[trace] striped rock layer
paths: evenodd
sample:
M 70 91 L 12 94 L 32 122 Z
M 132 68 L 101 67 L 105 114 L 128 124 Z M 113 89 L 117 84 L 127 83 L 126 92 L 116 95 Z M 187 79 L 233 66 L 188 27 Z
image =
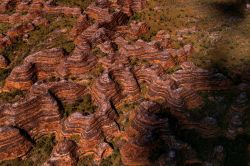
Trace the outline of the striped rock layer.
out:
M 91 154 L 97 163 L 113 154 L 116 144 L 121 156 L 122 163 L 126 165 L 165 165 L 169 164 L 176 165 L 176 157 L 180 157 L 186 165 L 199 164 L 195 151 L 189 146 L 175 139 L 169 127 L 168 117 L 160 117 L 162 108 L 170 110 L 171 115 L 180 121 L 180 125 L 185 129 L 194 129 L 208 138 L 218 134 L 217 127 L 194 122 L 187 113 L 187 109 L 194 109 L 203 105 L 203 101 L 197 92 L 212 90 L 224 90 L 230 87 L 228 79 L 221 74 L 202 69 L 187 61 L 192 51 L 192 46 L 188 44 L 179 49 L 171 48 L 169 35 L 164 31 L 159 31 L 151 42 L 144 41 L 139 38 L 148 32 L 149 28 L 146 23 L 134 21 L 128 24 L 130 15 L 143 9 L 146 4 L 146 0 L 119 0 L 115 1 L 103 0 L 98 0 L 87 7 L 85 11 L 77 7 L 69 7 L 57 5 L 52 1 L 35 0 L 31 1 L 18 1 L 0 0 L 0 22 L 11 24 L 19 23 L 4 34 L 0 34 L 0 49 L 4 49 L 13 44 L 15 40 L 26 35 L 38 26 L 50 26 L 48 21 L 43 15 L 60 14 L 77 18 L 75 25 L 69 30 L 68 35 L 75 47 L 72 52 L 68 53 L 61 48 L 47 48 L 37 52 L 33 52 L 24 58 L 20 65 L 13 67 L 8 75 L 0 92 L 11 92 L 15 90 L 25 91 L 26 95 L 15 103 L 5 103 L 0 105 L 0 160 L 7 160 L 26 157 L 32 146 L 41 136 L 55 134 L 57 143 L 44 165 L 76 165 L 78 160 Z M 69 116 L 64 116 L 66 112 L 65 105 L 73 105 L 79 102 L 86 95 L 90 95 L 96 108 L 92 113 L 82 109 L 69 113 Z M 240 130 L 241 126 L 235 118 L 239 113 L 240 119 L 244 114 L 243 107 L 239 101 L 232 108 L 230 116 L 233 122 L 229 126 L 228 133 Z M 4 55 L 0 55 L 0 68 L 8 68 L 10 62 Z M 9 15 L 4 12 L 15 8 L 18 13 Z

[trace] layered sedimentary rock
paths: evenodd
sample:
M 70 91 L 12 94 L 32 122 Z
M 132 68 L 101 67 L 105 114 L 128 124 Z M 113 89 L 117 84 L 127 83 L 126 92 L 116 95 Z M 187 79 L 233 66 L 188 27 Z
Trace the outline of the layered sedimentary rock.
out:
M 108 54 L 114 54 L 115 52 L 115 48 L 114 43 L 113 43 L 110 41 L 105 41 L 104 43 L 100 44 L 97 46 L 103 53 Z
M 0 22 L 12 24 L 21 24 L 25 22 L 30 22 L 39 17 L 40 17 L 40 14 L 36 14 L 28 13 L 25 15 L 23 15 L 19 13 L 16 13 L 11 15 L 5 14 L 0 14 Z
M 145 34 L 149 31 L 149 29 L 148 25 L 144 22 L 138 22 L 135 21 L 131 22 L 129 26 L 118 26 L 116 29 L 117 32 L 121 34 L 121 35 L 132 39 L 136 39 L 140 36 L 141 36 Z
M 8 62 L 6 58 L 4 56 L 0 55 L 0 68 L 6 68 L 8 66 Z
M 86 92 L 86 87 L 80 85 L 69 81 L 63 80 L 59 82 L 51 82 L 47 83 L 35 84 L 31 87 L 29 96 L 36 95 L 40 95 L 47 92 L 48 91 L 54 95 L 55 97 L 61 101 L 68 103 L 73 103 L 81 98 Z
M 111 5 L 116 6 L 117 6 L 117 5 L 121 7 L 122 9 L 122 11 L 131 16 L 133 13 L 134 12 L 141 11 L 144 7 L 146 5 L 146 1 L 144 0 L 124 0 L 126 1 L 120 0 L 114 1 L 114 4 Z
M 127 56 L 145 60 L 150 61 L 150 62 L 162 65 L 164 67 L 173 67 L 175 64 L 174 60 L 167 50 L 162 50 L 154 43 L 147 43 L 141 40 L 138 40 L 137 42 L 132 45 L 124 45 L 119 51 L 121 54 Z
M 181 65 L 182 70 L 179 70 L 172 74 L 171 79 L 173 79 L 176 83 L 176 84 L 191 88 L 197 91 L 206 90 L 212 90 L 227 89 L 229 86 L 229 82 L 227 78 L 226 80 L 226 77 L 220 73 L 213 73 L 203 69 L 196 67 L 193 63 L 189 62 L 186 62 Z
M 115 81 L 116 81 L 121 90 L 121 94 L 126 98 L 128 98 L 128 100 L 130 100 L 138 98 L 139 92 L 140 92 L 140 88 L 135 77 L 131 71 L 132 70 L 128 67 L 122 64 L 115 64 L 115 66 L 111 69 L 110 73 L 114 80 Z
M 28 63 L 21 66 L 15 67 L 12 71 L 10 75 L 8 77 L 5 82 L 4 88 L 7 90 L 13 89 L 17 89 L 26 90 L 30 88 L 36 79 L 35 75 L 34 74 L 35 69 L 33 64 Z
M 73 141 L 69 141 L 65 140 L 64 141 L 57 143 L 57 144 L 54 148 L 50 156 L 49 160 L 44 163 L 43 166 L 55 166 L 53 165 L 62 166 L 72 166 L 76 165 L 77 162 L 76 161 L 77 157 L 76 152 L 76 145 Z
M 119 101 L 120 97 L 118 94 L 119 90 L 117 86 L 113 80 L 112 81 L 108 72 L 104 72 L 99 79 L 96 80 L 93 84 L 91 88 L 91 94 L 93 97 L 94 101 L 95 101 L 101 106 L 103 101 L 111 101 L 115 103 Z
M 109 8 L 103 8 L 96 6 L 93 4 L 89 6 L 88 7 L 86 10 L 87 15 L 91 18 L 96 20 L 97 22 L 101 22 L 110 21 L 112 19 L 112 15 L 109 12 Z
M 44 135 L 54 134 L 58 137 L 60 134 L 60 123 L 61 115 L 59 111 L 59 108 L 55 99 L 48 93 L 37 96 L 28 97 L 28 96 L 20 101 L 12 104 L 7 104 L 1 107 L 1 113 L 0 111 L 1 116 L 0 123 L 1 126 L 15 126 L 21 129 L 26 132 L 31 138 L 36 139 Z
M 54 133 L 58 133 L 61 116 L 59 110 L 59 108 L 55 99 L 47 93 L 42 95 L 31 98 L 26 99 L 23 101 L 14 104 L 9 108 L 14 114 L 15 121 L 14 122 L 18 127 L 23 129 L 28 132 L 29 135 L 33 138 L 38 138 L 44 135 L 46 135 Z
M 129 18 L 128 17 L 126 14 L 120 11 L 116 11 L 112 13 L 111 13 L 109 8 L 102 8 L 93 4 L 87 8 L 86 12 L 89 17 L 95 20 L 97 21 L 95 22 L 101 23 L 104 27 L 109 29 L 113 29 L 117 26 L 119 25 L 123 25 L 127 23 Z
M 70 36 L 73 38 L 77 37 L 77 36 L 83 32 L 89 25 L 90 27 L 90 24 L 88 20 L 87 15 L 81 15 L 77 18 L 77 22 L 71 30 L 70 32 Z
M 59 67 L 58 73 L 63 76 L 72 75 L 72 76 L 83 75 L 87 73 L 93 69 L 94 69 L 97 63 L 97 60 L 95 55 L 91 54 L 85 54 L 80 51 L 79 52 L 75 51 L 72 55 L 65 60 Z M 61 73 L 59 72 L 63 71 L 63 73 Z
M 160 42 L 161 46 L 165 48 L 169 48 L 171 43 L 171 39 L 170 41 L 171 38 L 170 33 L 169 35 L 166 31 L 162 30 L 158 32 L 157 33 L 155 37 L 155 40 L 159 42 Z
M 42 80 L 52 77 L 62 77 L 70 75 L 75 75 L 84 74 L 91 70 L 96 64 L 96 59 L 94 55 L 88 54 L 90 55 L 84 54 L 80 51 L 79 52 L 75 51 L 72 55 L 66 58 L 62 49 L 55 48 L 47 50 L 41 51 L 31 55 L 25 58 L 24 63 L 20 66 L 19 66 L 14 69 L 6 80 L 5 89 L 12 89 L 10 88 L 19 89 L 26 89 L 30 88 L 32 84 L 35 79 Z
M 62 14 L 66 15 L 79 16 L 81 13 L 81 9 L 77 7 L 72 8 L 64 6 L 53 6 L 49 4 L 45 4 L 43 10 L 45 12 L 49 14 Z
M 181 152 L 185 154 L 185 152 L 190 154 L 183 144 L 177 141 L 174 137 L 170 135 L 168 127 L 168 119 L 160 117 L 155 113 L 160 109 L 159 105 L 148 101 L 143 101 L 140 105 L 131 115 L 131 121 L 130 125 L 125 130 L 125 135 L 126 143 L 121 147 L 120 151 L 123 163 L 127 165 L 157 165 L 171 164 L 177 164 L 175 157 L 176 153 Z M 186 161 L 194 160 L 193 164 L 198 163 L 195 155 L 186 156 Z M 152 156 L 154 153 L 158 154 L 153 160 Z M 171 152 L 174 156 L 169 155 Z
M 28 140 L 21 135 L 20 131 L 16 128 L 4 126 L 1 126 L 0 129 L 0 160 L 9 160 L 14 159 L 18 157 L 22 157 L 26 155 L 27 152 L 31 149 L 32 145 Z
M 76 165 L 78 159 L 92 154 L 97 164 L 112 154 L 115 146 L 120 151 L 123 164 L 128 165 L 184 165 L 201 164 L 202 162 L 196 158 L 196 154 L 192 147 L 176 140 L 169 126 L 168 116 L 176 118 L 181 129 L 194 130 L 206 138 L 223 135 L 218 128 L 216 119 L 208 116 L 199 121 L 193 120 L 189 110 L 199 108 L 203 105 L 203 100 L 196 91 L 221 90 L 229 87 L 229 80 L 220 74 L 201 69 L 190 62 L 186 62 L 192 50 L 192 46 L 188 44 L 178 49 L 171 47 L 171 36 L 164 31 L 158 32 L 151 43 L 138 39 L 143 35 L 148 33 L 149 28 L 146 23 L 133 21 L 128 25 L 129 16 L 133 13 L 141 10 L 145 4 L 146 0 L 134 0 L 116 1 L 100 0 L 90 5 L 83 14 L 80 8 L 60 6 L 53 1 L 34 0 L 18 2 L 14 5 L 18 13 L 10 15 L 6 14 L 0 14 L 0 22 L 12 24 L 25 21 L 33 23 L 19 24 L 0 36 L 0 48 L 4 48 L 14 43 L 16 39 L 30 32 L 38 25 L 49 25 L 49 21 L 44 17 L 49 14 L 60 14 L 76 17 L 77 20 L 73 28 L 65 32 L 76 47 L 69 53 L 60 48 L 44 49 L 38 52 L 33 52 L 25 58 L 19 66 L 14 67 L 10 66 L 11 71 L 4 83 L 3 91 L 13 92 L 17 89 L 26 90 L 27 94 L 17 102 L 0 104 L 0 148 L 0 160 L 6 160 L 25 156 L 31 147 L 30 143 L 20 134 L 19 129 L 35 141 L 43 135 L 55 134 L 57 143 L 45 165 Z M 231 108 L 229 116 L 229 127 L 226 135 L 230 138 L 242 133 L 242 126 L 246 100 L 243 94 Z M 90 95 L 93 100 L 89 103 L 98 107 L 91 112 L 81 106 L 74 108 L 80 102 L 85 95 Z M 3 54 L 0 58 L 0 68 L 6 68 L 8 63 Z M 5 6 L 3 10 L 8 10 L 9 1 L 5 1 L 0 7 Z M 67 104 L 72 105 L 70 112 L 64 108 Z M 177 158 L 181 158 L 182 163 L 177 162 Z
M 149 98 L 150 100 L 157 101 L 166 102 L 170 107 L 178 109 L 189 108 L 196 108 L 202 104 L 202 100 L 200 96 L 196 94 L 196 93 L 193 89 L 182 86 L 179 86 L 175 81 L 171 79 L 171 76 L 165 74 L 161 67 L 158 65 L 153 65 L 155 66 L 145 67 L 147 66 L 139 67 L 135 68 L 134 71 L 135 75 L 138 80 L 139 84 L 143 86 L 147 86 L 144 89 L 145 93 L 145 97 Z
M 64 54 L 62 49 L 52 48 L 54 49 L 45 50 L 38 52 L 29 56 L 25 59 L 25 64 L 29 63 L 34 65 L 36 69 L 36 72 L 38 79 L 44 79 L 48 77 L 49 76 L 56 76 L 57 74 L 56 70 L 60 63 L 64 58 Z
M 79 136 L 78 143 L 78 148 L 79 146 L 78 152 L 80 156 L 85 155 L 93 154 L 95 158 L 95 160 L 100 160 L 101 158 L 109 156 L 112 152 L 112 148 L 105 141 L 105 139 L 102 134 L 104 132 L 107 138 L 108 134 L 107 131 L 108 131 L 113 134 L 109 136 L 113 137 L 112 136 L 114 133 L 118 131 L 117 125 L 114 121 L 115 116 L 116 116 L 112 109 L 108 106 L 107 105 L 107 109 L 104 104 L 103 106 L 106 108 L 101 108 L 104 110 L 97 110 L 95 114 L 92 114 L 84 116 L 83 114 L 77 112 L 72 114 L 64 121 L 62 130 L 65 137 L 68 138 L 75 136 Z

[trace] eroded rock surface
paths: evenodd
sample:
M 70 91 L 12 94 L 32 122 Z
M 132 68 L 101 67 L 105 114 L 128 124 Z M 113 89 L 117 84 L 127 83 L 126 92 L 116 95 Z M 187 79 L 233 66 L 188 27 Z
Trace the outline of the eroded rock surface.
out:
M 15 5 L 11 6 L 9 0 L 0 0 L 0 23 L 16 24 L 0 37 L 0 49 L 6 49 L 14 44 L 16 39 L 20 38 L 35 30 L 39 26 L 50 26 L 50 22 L 46 19 L 46 15 L 63 15 L 77 18 L 74 24 L 70 29 L 64 31 L 75 46 L 70 53 L 59 47 L 45 48 L 30 53 L 16 66 L 10 67 L 10 71 L 3 83 L 2 93 L 10 93 L 16 90 L 26 91 L 26 96 L 15 103 L 0 103 L 0 160 L 7 160 L 19 158 L 26 156 L 34 143 L 39 137 L 54 134 L 57 142 L 44 166 L 51 165 L 75 165 L 83 158 L 91 155 L 96 164 L 100 165 L 103 160 L 111 156 L 118 150 L 120 154 L 122 165 L 177 165 L 210 164 L 208 160 L 204 161 L 199 158 L 194 148 L 178 138 L 170 119 L 175 118 L 178 124 L 178 130 L 193 130 L 205 138 L 213 138 L 219 135 L 233 139 L 238 135 L 248 131 L 243 130 L 244 115 L 249 107 L 247 94 L 242 92 L 232 105 L 227 115 L 229 120 L 227 131 L 221 129 L 217 124 L 216 117 L 206 116 L 201 119 L 195 118 L 191 111 L 202 108 L 205 102 L 200 93 L 206 91 L 219 91 L 231 88 L 231 84 L 228 78 L 221 73 L 200 68 L 189 60 L 193 50 L 192 45 L 188 43 L 177 49 L 171 46 L 171 36 L 165 31 L 160 31 L 149 41 L 145 41 L 140 38 L 150 30 L 146 22 L 129 21 L 130 17 L 144 8 L 146 0 L 119 0 L 115 1 L 99 0 L 91 4 L 83 11 L 77 7 L 61 6 L 52 1 L 35 0 L 31 1 L 15 1 Z M 224 157 L 222 146 L 217 146 L 212 154 L 217 157 L 212 163 L 221 163 Z M 7 68 L 10 62 L 4 55 L 0 55 L 0 68 Z M 17 13 L 8 15 L 4 12 L 13 7 Z M 88 112 L 87 107 L 90 102 L 94 105 L 94 110 Z M 91 101 L 85 103 L 83 98 L 87 95 L 91 96 Z M 29 140 L 19 132 L 24 131 Z M 69 106 L 74 107 L 67 113 Z M 82 102 L 86 107 L 81 106 Z

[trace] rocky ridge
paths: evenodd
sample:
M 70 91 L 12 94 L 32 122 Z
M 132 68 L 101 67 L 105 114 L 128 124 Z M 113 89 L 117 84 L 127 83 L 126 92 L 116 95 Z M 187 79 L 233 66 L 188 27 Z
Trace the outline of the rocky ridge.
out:
M 102 159 L 106 159 L 114 153 L 115 147 L 119 148 L 122 164 L 127 165 L 164 165 L 169 164 L 178 165 L 176 158 L 181 158 L 186 165 L 202 163 L 191 146 L 177 139 L 169 126 L 168 118 L 160 115 L 162 110 L 168 110 L 180 122 L 180 126 L 185 129 L 193 129 L 205 137 L 214 137 L 220 130 L 218 126 L 194 121 L 186 110 L 200 108 L 204 103 L 203 98 L 198 94 L 203 91 L 224 90 L 231 88 L 230 80 L 220 73 L 199 68 L 188 60 L 192 53 L 192 47 L 189 43 L 178 49 L 171 47 L 169 36 L 165 31 L 158 32 L 152 41 L 146 42 L 139 38 L 148 32 L 149 28 L 145 22 L 129 22 L 129 18 L 136 12 L 141 11 L 147 2 L 143 0 L 110 1 L 106 0 L 99 0 L 93 3 L 84 11 L 76 7 L 57 6 L 51 1 L 34 0 L 32 1 L 15 1 L 15 7 L 17 12 L 27 12 L 27 15 L 13 14 L 0 14 L 0 22 L 18 25 L 8 31 L 0 37 L 0 48 L 4 48 L 14 43 L 16 39 L 34 30 L 36 26 L 41 25 L 50 26 L 42 14 L 61 14 L 77 17 L 77 21 L 69 33 L 69 38 L 74 42 L 75 48 L 71 53 L 67 53 L 61 48 L 55 48 L 45 49 L 31 54 L 24 58 L 22 64 L 13 68 L 4 83 L 1 92 L 10 92 L 14 90 L 28 91 L 25 97 L 14 103 L 4 103 L 0 105 L 0 160 L 7 160 L 25 157 L 32 147 L 32 143 L 44 135 L 55 135 L 57 143 L 48 160 L 42 165 L 76 165 L 78 161 L 88 155 L 92 155 L 96 165 L 100 165 Z M 228 115 L 231 119 L 227 132 L 219 134 L 234 138 L 238 134 L 244 132 L 240 122 L 248 106 L 243 92 L 232 106 Z M 96 108 L 93 112 L 89 113 L 84 110 L 72 113 L 68 116 L 64 116 L 63 104 L 71 104 L 79 101 L 85 95 L 90 95 Z M 0 7 L 2 13 L 12 7 L 9 0 L 2 0 Z M 9 63 L 4 56 L 0 56 L 0 68 L 6 68 Z M 136 107 L 126 112 L 122 111 L 125 106 L 133 103 Z M 168 73 L 165 69 L 171 69 L 179 66 L 178 70 Z M 20 132 L 25 132 L 29 139 L 23 136 Z M 94 72 L 101 67 L 99 74 Z

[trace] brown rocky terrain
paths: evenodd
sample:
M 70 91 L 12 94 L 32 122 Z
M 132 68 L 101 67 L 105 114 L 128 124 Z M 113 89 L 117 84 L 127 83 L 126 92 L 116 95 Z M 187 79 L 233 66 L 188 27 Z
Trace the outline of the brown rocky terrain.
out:
M 9 94 L 15 91 L 25 92 L 24 96 L 13 102 L 0 100 L 0 160 L 4 162 L 8 160 L 19 160 L 13 165 L 22 165 L 22 162 L 28 160 L 39 139 L 51 135 L 55 136 L 56 144 L 42 165 L 57 165 L 61 166 L 76 165 L 84 165 L 85 159 L 90 156 L 91 160 L 87 165 L 104 165 L 105 160 L 110 165 L 193 165 L 198 164 L 205 165 L 209 162 L 218 163 L 223 162 L 223 146 L 214 147 L 212 155 L 218 157 L 205 160 L 200 158 L 192 144 L 181 139 L 175 130 L 193 130 L 204 138 L 215 138 L 220 136 L 235 139 L 238 135 L 249 132 L 244 126 L 244 117 L 249 107 L 249 100 L 247 94 L 249 90 L 249 84 L 238 86 L 240 92 L 235 100 L 227 110 L 226 116 L 227 120 L 226 129 L 218 124 L 215 118 L 207 116 L 200 118 L 195 118 L 195 110 L 202 109 L 206 103 L 202 93 L 210 91 L 226 91 L 236 87 L 232 84 L 231 80 L 218 71 L 202 69 L 189 60 L 193 49 L 191 44 L 187 43 L 176 49 L 171 43 L 171 38 L 166 31 L 160 31 L 149 41 L 142 40 L 142 36 L 148 33 L 150 29 L 146 22 L 130 21 L 131 16 L 136 12 L 140 12 L 146 6 L 146 0 L 119 0 L 115 1 L 101 0 L 92 3 L 84 10 L 78 7 L 73 7 L 58 5 L 55 1 L 33 0 L 0 0 L 0 23 L 12 24 L 14 26 L 0 36 L 0 49 L 7 50 L 10 46 L 14 46 L 17 40 L 28 36 L 40 26 L 49 27 L 53 24 L 49 19 L 49 15 L 62 15 L 66 17 L 73 17 L 77 19 L 70 29 L 57 29 L 57 31 L 65 32 L 68 39 L 75 46 L 70 52 L 59 46 L 55 47 L 48 47 L 29 52 L 16 67 L 12 65 L 14 60 L 0 53 L 0 69 L 10 69 L 0 90 L 1 94 Z M 171 118 L 176 119 L 179 127 L 174 127 Z M 5 12 L 16 9 L 14 13 Z M 75 107 L 69 110 L 69 106 Z

